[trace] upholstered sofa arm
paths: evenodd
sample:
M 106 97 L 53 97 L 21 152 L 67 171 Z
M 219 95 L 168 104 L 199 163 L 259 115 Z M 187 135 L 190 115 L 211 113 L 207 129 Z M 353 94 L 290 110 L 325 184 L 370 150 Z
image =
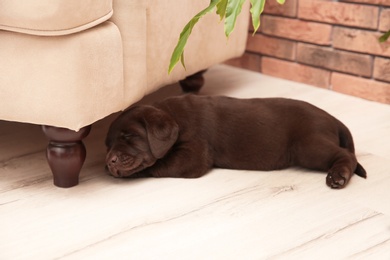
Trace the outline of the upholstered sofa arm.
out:
M 33 1 L 19 0 L 0 0 L 0 29 L 5 30 L 35 35 L 50 36 L 65 35 L 82 31 L 97 25 L 109 19 L 113 15 L 112 0 L 37 0 Z

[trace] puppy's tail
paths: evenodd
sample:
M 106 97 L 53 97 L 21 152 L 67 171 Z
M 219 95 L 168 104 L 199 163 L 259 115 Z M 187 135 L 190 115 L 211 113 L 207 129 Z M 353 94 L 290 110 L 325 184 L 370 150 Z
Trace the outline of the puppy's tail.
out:
M 367 174 L 366 171 L 360 163 L 357 163 L 357 166 L 354 172 L 355 173 L 359 176 L 363 178 L 367 178 Z
M 353 139 L 351 134 L 349 130 L 344 124 L 339 121 L 339 143 L 340 147 L 345 148 L 350 152 L 354 154 L 355 154 L 355 151 Z M 355 168 L 354 173 L 363 178 L 367 178 L 367 174 L 366 171 L 360 163 L 357 163 L 356 170 Z

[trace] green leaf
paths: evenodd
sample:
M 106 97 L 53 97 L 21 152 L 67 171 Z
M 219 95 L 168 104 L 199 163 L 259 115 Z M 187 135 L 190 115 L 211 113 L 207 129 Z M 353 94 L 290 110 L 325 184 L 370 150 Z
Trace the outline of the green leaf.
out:
M 266 0 L 250 0 L 251 4 L 251 8 L 250 10 L 252 18 L 252 22 L 254 30 L 253 35 L 255 34 L 258 29 L 260 25 L 260 16 L 264 9 L 265 1 Z
M 194 16 L 187 24 L 183 29 L 180 35 L 179 40 L 172 54 L 168 70 L 168 74 L 170 74 L 173 69 L 179 61 L 180 59 L 184 67 L 184 58 L 183 51 L 184 53 L 184 48 L 191 33 L 193 28 L 199 20 L 201 18 L 206 14 L 212 11 L 214 8 L 221 0 L 211 0 L 209 6 Z
M 389 39 L 390 35 L 390 29 L 389 31 L 385 33 L 379 38 L 379 42 L 382 42 L 380 43 L 387 41 Z
M 226 8 L 227 6 L 228 0 L 220 0 L 220 1 L 217 5 L 217 9 L 216 13 L 220 16 L 221 22 L 225 16 L 226 12 Z
M 184 51 L 181 56 L 181 60 L 180 58 L 181 63 L 185 70 L 186 70 L 186 68 L 184 60 Z
M 285 0 L 275 0 L 280 4 L 284 4 L 285 2 Z
M 233 30 L 237 19 L 237 17 L 240 13 L 242 9 L 243 3 L 244 5 L 245 0 L 228 0 L 226 11 L 225 20 L 225 33 L 226 37 L 230 37 L 229 36 Z

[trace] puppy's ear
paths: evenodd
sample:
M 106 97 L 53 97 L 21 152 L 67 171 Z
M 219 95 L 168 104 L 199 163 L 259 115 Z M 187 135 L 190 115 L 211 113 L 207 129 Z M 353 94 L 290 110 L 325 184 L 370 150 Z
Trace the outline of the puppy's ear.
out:
M 170 115 L 163 111 L 157 108 L 151 107 L 152 108 L 144 113 L 144 117 L 149 145 L 152 153 L 155 158 L 159 159 L 165 156 L 165 155 L 177 140 L 179 132 L 179 128 L 176 122 Z

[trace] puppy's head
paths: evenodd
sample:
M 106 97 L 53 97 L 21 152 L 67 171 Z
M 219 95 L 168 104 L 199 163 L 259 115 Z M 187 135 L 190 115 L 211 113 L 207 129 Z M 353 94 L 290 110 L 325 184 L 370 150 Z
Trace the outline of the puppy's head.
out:
M 111 174 L 116 177 L 126 177 L 131 175 L 153 165 L 158 159 L 163 158 L 177 140 L 179 129 L 177 124 L 171 116 L 165 112 L 152 106 L 136 106 L 124 112 L 112 123 L 109 129 L 106 140 L 106 144 L 108 151 L 106 158 L 106 164 Z

